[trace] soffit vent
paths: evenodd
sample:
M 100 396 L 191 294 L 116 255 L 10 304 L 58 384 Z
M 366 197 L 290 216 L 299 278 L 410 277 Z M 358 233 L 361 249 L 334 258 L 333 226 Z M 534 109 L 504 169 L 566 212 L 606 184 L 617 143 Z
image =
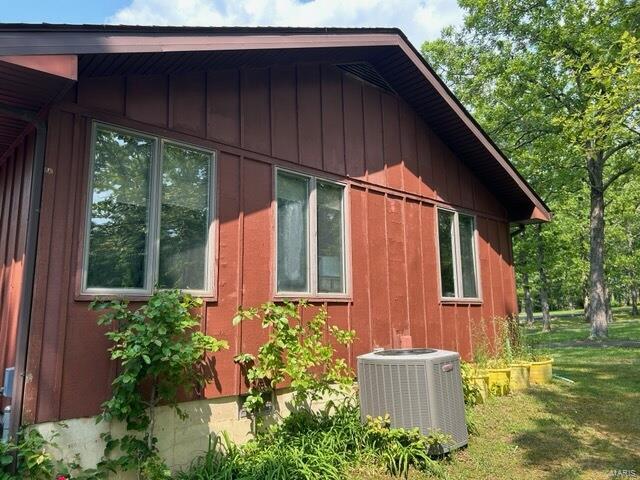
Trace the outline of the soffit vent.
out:
M 365 82 L 383 90 L 394 94 L 395 96 L 396 93 L 390 85 L 369 62 L 358 62 L 356 63 L 343 63 L 335 65 L 342 70 L 352 75 Z

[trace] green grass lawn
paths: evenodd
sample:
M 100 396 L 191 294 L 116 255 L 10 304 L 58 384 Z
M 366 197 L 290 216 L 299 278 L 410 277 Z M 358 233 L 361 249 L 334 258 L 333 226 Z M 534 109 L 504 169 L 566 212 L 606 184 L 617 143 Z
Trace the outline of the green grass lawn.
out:
M 580 316 L 554 319 L 551 333 L 541 333 L 538 325 L 527 332 L 542 345 L 554 345 L 549 351 L 555 359 L 554 374 L 573 380 L 574 385 L 556 381 L 549 386 L 532 388 L 528 393 L 490 399 L 487 404 L 475 408 L 480 433 L 472 438 L 468 448 L 454 456 L 446 470 L 452 479 L 615 479 L 614 470 L 634 470 L 640 478 L 640 348 L 609 347 L 604 344 L 574 345 L 588 337 L 589 327 Z M 610 328 L 610 340 L 640 340 L 640 321 L 618 311 L 615 322 Z
M 551 385 L 532 388 L 526 393 L 490 398 L 488 403 L 475 407 L 474 412 L 479 432 L 471 437 L 468 448 L 458 452 L 445 464 L 447 479 L 493 479 L 524 480 L 545 479 L 549 480 L 635 478 L 631 476 L 615 476 L 614 471 L 633 470 L 640 479 L 640 348 L 609 347 L 604 344 L 580 344 L 589 336 L 589 325 L 579 316 L 554 318 L 551 333 L 542 333 L 538 324 L 526 332 L 542 345 L 554 345 L 549 351 L 555 359 L 554 373 L 576 382 L 571 384 L 555 380 Z M 640 320 L 617 311 L 616 321 L 610 328 L 610 340 L 640 340 Z M 353 477 L 361 480 L 390 479 L 380 472 L 356 472 Z M 410 477 L 415 480 L 428 478 L 415 471 Z

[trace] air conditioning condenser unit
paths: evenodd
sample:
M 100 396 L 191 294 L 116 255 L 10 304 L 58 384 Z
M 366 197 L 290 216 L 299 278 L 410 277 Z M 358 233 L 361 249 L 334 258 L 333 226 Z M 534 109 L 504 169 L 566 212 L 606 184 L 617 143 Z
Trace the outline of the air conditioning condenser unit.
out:
M 409 429 L 417 428 L 425 435 L 436 432 L 440 432 L 450 437 L 452 441 L 445 447 L 445 451 L 461 447 L 468 443 L 460 362 L 460 355 L 456 352 L 423 348 L 425 349 L 402 349 L 377 351 L 359 356 L 357 360 L 357 371 L 362 421 L 368 416 L 375 417 L 389 415 L 392 427 Z

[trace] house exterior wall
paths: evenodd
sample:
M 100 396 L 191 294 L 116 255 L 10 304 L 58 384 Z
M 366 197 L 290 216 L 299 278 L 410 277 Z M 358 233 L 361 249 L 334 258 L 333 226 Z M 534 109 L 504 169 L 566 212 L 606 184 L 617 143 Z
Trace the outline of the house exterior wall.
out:
M 0 375 L 4 375 L 5 368 L 14 367 L 16 359 L 16 341 L 21 293 L 23 280 L 27 225 L 31 194 L 31 179 L 35 141 L 35 132 L 31 132 L 23 137 L 17 144 L 0 159 L 0 320 Z M 10 399 L 1 396 L 2 408 L 10 404 Z
M 91 123 L 94 119 L 217 150 L 217 251 L 216 298 L 206 301 L 202 314 L 203 330 L 230 343 L 230 350 L 216 354 L 218 381 L 206 387 L 206 398 L 239 395 L 245 386 L 232 357 L 241 352 L 254 351 L 266 337 L 256 321 L 233 327 L 230 321 L 238 305 L 253 306 L 273 298 L 274 238 L 273 182 L 275 165 L 348 182 L 351 278 L 351 299 L 326 303 L 332 323 L 357 330 L 357 340 L 350 348 L 339 350 L 355 366 L 355 356 L 377 347 L 399 347 L 402 336 L 411 336 L 412 344 L 459 350 L 467 359 L 472 353 L 471 330 L 484 321 L 492 332 L 491 318 L 516 312 L 515 284 L 506 211 L 487 189 L 401 100 L 327 65 L 303 64 L 267 68 L 197 72 L 175 75 L 80 78 L 77 89 L 50 112 L 41 220 L 23 416 L 27 424 L 95 415 L 108 395 L 117 366 L 108 359 L 105 329 L 96 325 L 96 315 L 88 310 L 88 300 L 79 296 L 79 273 L 81 265 Z M 479 274 L 483 302 L 474 303 L 439 301 L 435 206 L 439 205 L 463 209 L 477 215 Z

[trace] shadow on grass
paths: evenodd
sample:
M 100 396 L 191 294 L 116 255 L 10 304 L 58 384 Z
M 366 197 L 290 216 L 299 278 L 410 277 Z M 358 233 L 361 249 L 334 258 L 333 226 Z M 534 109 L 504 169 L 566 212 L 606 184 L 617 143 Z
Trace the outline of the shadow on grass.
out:
M 581 472 L 599 472 L 606 479 L 613 470 L 634 470 L 640 473 L 640 350 L 614 348 L 596 351 L 586 348 L 558 348 L 554 372 L 576 381 L 573 385 L 556 384 L 545 388 L 532 388 L 529 394 L 542 404 L 549 416 L 534 420 L 534 427 L 517 435 L 513 440 L 524 451 L 527 462 L 549 472 L 548 479 L 568 478 L 580 478 Z

